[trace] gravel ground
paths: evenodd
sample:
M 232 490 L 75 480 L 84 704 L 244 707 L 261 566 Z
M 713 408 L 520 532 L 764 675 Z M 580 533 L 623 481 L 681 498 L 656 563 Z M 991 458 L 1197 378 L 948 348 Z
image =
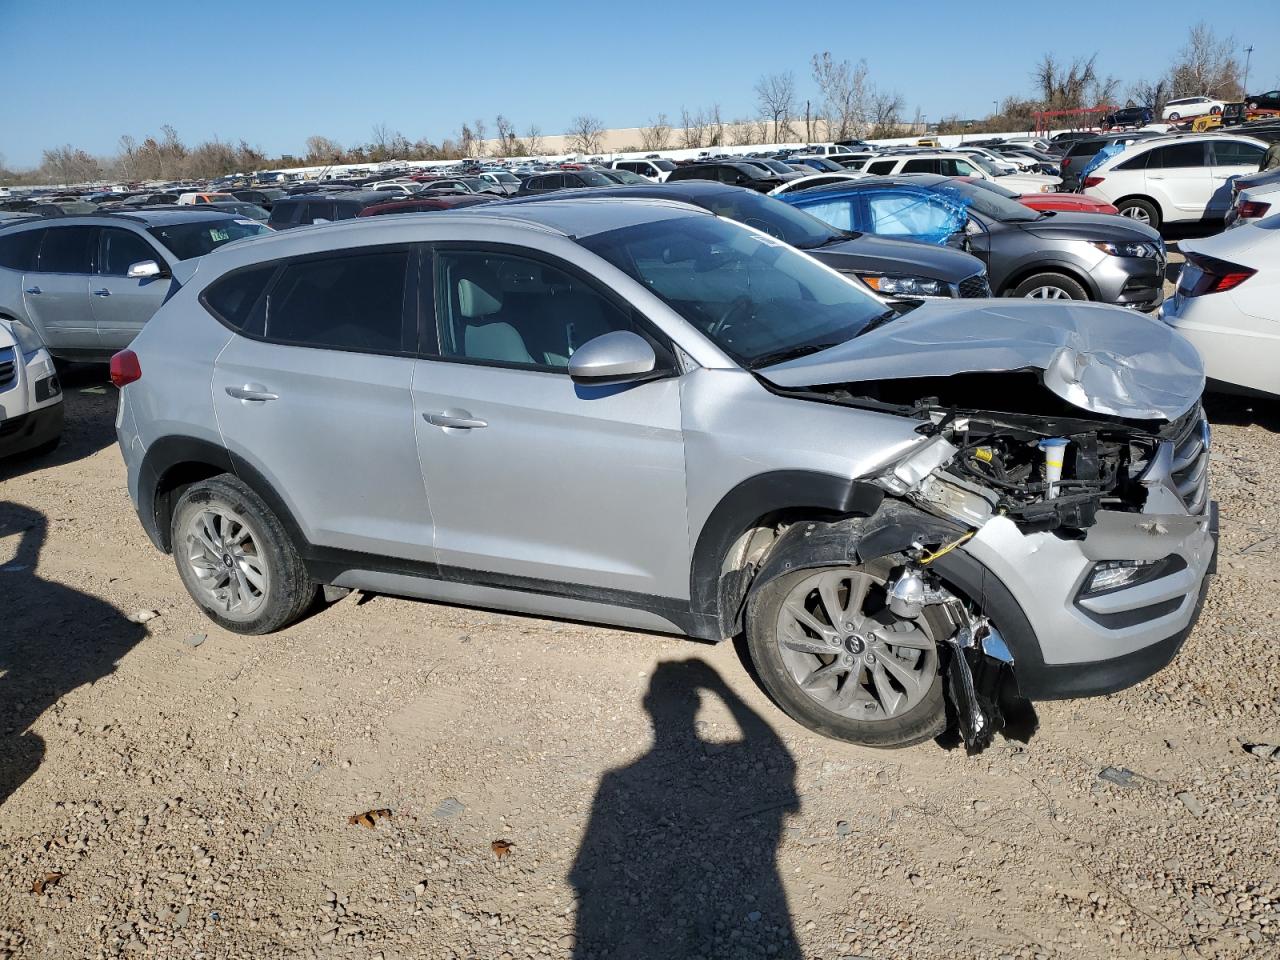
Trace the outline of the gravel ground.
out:
M 1109 698 L 1041 705 L 1041 730 L 1025 746 L 1001 740 L 978 758 L 932 745 L 880 753 L 818 738 L 780 715 L 753 683 L 736 647 L 356 594 L 276 636 L 250 639 L 223 632 L 194 612 L 169 559 L 152 550 L 130 509 L 112 431 L 115 398 L 98 374 L 81 372 L 69 379 L 67 441 L 53 456 L 0 472 L 0 958 L 544 957 L 1021 958 L 1275 957 L 1280 954 L 1280 758 L 1257 744 L 1280 744 L 1280 661 L 1276 656 L 1280 425 L 1275 410 L 1215 402 L 1214 495 L 1222 502 L 1221 566 L 1199 625 L 1170 669 Z

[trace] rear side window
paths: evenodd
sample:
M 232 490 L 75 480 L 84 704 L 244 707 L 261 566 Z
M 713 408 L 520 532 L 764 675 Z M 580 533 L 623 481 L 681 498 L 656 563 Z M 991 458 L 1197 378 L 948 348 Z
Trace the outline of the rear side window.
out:
M 894 160 L 880 160 L 867 165 L 866 172 L 875 175 L 889 174 L 893 169 L 897 162 Z
M 406 347 L 406 289 L 409 272 L 409 252 L 404 249 L 362 253 L 347 253 L 285 264 L 267 294 L 265 308 L 265 336 L 268 340 L 303 346 L 382 353 L 399 352 Z
M 1152 150 L 1148 168 L 1180 168 L 1201 167 L 1205 166 L 1205 151 L 1203 142 L 1191 142 L 1169 145 Z
M 236 271 L 214 282 L 200 296 L 205 306 L 227 325 L 239 330 L 247 329 L 255 307 L 259 305 L 268 283 L 276 271 L 276 265 L 265 266 Z
M 270 217 L 268 222 L 272 225 L 277 225 L 296 222 L 302 204 L 297 201 L 277 201 L 272 208 Z
M 1152 155 L 1152 151 L 1146 151 L 1117 164 L 1111 169 L 1118 170 L 1137 170 L 1146 169 Z
M 76 226 L 72 227 L 52 228 L 47 230 L 37 258 L 37 271 L 47 273 L 87 274 L 92 272 L 93 251 L 92 246 L 96 237 L 97 227 Z
M 940 173 L 939 161 L 935 159 L 928 159 L 921 158 L 909 160 L 905 163 L 901 172 L 906 173 Z
M 300 221 L 304 224 L 331 221 L 335 220 L 335 203 L 331 201 L 310 201 L 305 204 L 304 213 Z
M 34 269 L 36 254 L 45 230 L 26 230 L 12 233 L 0 235 L 0 266 L 11 270 L 28 271 Z

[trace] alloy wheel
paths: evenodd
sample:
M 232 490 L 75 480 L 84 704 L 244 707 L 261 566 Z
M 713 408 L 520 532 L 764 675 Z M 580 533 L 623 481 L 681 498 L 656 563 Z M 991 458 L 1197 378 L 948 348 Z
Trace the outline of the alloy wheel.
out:
M 1122 216 L 1129 218 L 1146 225 L 1150 225 L 1151 221 L 1150 215 L 1146 210 L 1141 207 L 1133 206 L 1123 208 L 1120 212 Z
M 895 617 L 884 604 L 883 583 L 867 573 L 853 569 L 820 571 L 800 581 L 788 594 L 779 610 L 776 634 L 781 657 L 795 684 L 823 708 L 854 720 L 875 721 L 901 716 L 917 706 L 931 689 L 939 667 L 935 640 L 923 618 L 915 621 Z
M 266 601 L 270 580 L 270 572 L 258 544 L 257 534 L 244 518 L 219 507 L 210 507 L 193 514 L 184 532 L 184 558 L 193 577 L 196 588 L 209 606 L 231 619 L 246 620 L 256 615 Z
M 1044 285 L 1033 288 L 1024 297 L 1030 299 L 1068 300 L 1072 299 L 1069 293 L 1060 287 L 1048 285 Z

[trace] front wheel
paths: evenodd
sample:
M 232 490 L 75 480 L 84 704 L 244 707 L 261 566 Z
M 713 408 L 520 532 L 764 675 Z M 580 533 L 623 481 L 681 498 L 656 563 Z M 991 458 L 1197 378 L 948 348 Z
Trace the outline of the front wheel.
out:
M 1118 214 L 1144 224 L 1153 228 L 1159 228 L 1161 220 L 1161 216 L 1157 207 L 1147 200 L 1132 198 L 1120 202 L 1116 205 Z
M 888 609 L 885 585 L 895 563 L 886 557 L 863 566 L 835 566 L 795 571 L 775 578 L 755 592 L 747 612 L 747 639 L 751 658 L 766 689 L 789 716 L 822 735 L 872 747 L 905 747 L 935 737 L 945 729 L 946 718 L 937 644 L 947 636 L 947 621 L 939 610 L 927 608 L 917 620 L 900 619 Z
M 1033 299 L 1060 300 L 1089 300 L 1088 293 L 1080 283 L 1070 277 L 1056 273 L 1047 272 L 1034 275 L 1022 281 L 1012 292 L 1012 296 Z
M 1180 114 L 1176 112 L 1174 112 L 1169 115 L 1169 120 L 1173 122 L 1177 122 L 1181 119 Z
M 1215 116 L 1221 114 L 1221 108 L 1216 106 L 1211 108 L 1210 113 Z
M 282 628 L 300 617 L 315 599 L 317 590 L 282 523 L 260 497 L 239 479 L 225 474 L 192 485 L 183 492 L 173 512 L 172 535 L 173 552 L 178 571 L 189 594 L 207 616 L 226 629 L 243 634 L 266 634 Z

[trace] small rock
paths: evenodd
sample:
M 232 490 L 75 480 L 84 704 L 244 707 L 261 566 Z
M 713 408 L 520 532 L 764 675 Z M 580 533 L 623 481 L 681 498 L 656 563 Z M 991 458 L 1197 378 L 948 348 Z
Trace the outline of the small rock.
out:
M 190 910 L 189 906 L 184 905 L 178 912 L 173 921 L 172 925 L 174 929 L 183 929 L 189 921 Z
M 985 813 L 991 811 L 991 806 L 989 802 L 981 800 L 975 800 L 972 804 L 972 809 L 977 813 Z
M 1246 752 L 1261 759 L 1280 762 L 1280 745 L 1276 745 L 1261 743 L 1243 743 L 1242 745 Z
M 206 641 L 208 635 L 200 633 L 202 634 L 194 634 L 190 635 L 186 638 L 186 642 L 193 648 L 199 647 L 201 645 Z
M 851 831 L 851 827 L 848 821 L 841 820 L 836 823 L 836 832 L 838 836 L 847 836 Z
M 1176 798 L 1180 800 L 1186 809 L 1194 816 L 1198 818 L 1203 816 L 1205 809 L 1203 803 L 1190 792 L 1185 791 L 1175 794 Z
M 133 623 L 140 624 L 146 623 L 160 616 L 159 612 L 153 609 L 140 609 L 131 613 L 127 616 L 127 620 Z
M 920 887 L 924 885 L 925 881 L 919 874 L 912 873 L 908 874 L 908 879 L 911 884 L 916 887 Z
M 465 805 L 454 797 L 443 799 L 433 812 L 432 816 L 439 820 L 444 820 L 453 819 L 461 815 L 465 810 Z
M 322 931 L 319 935 L 319 940 L 321 944 L 331 944 L 334 940 L 338 932 L 338 926 L 333 926 Z
M 747 916 L 747 920 L 753 923 L 757 922 L 761 919 L 762 915 L 760 911 L 751 911 Z
M 1138 775 L 1126 768 L 1117 768 L 1108 766 L 1098 774 L 1098 778 L 1124 788 L 1129 788 L 1137 785 Z

